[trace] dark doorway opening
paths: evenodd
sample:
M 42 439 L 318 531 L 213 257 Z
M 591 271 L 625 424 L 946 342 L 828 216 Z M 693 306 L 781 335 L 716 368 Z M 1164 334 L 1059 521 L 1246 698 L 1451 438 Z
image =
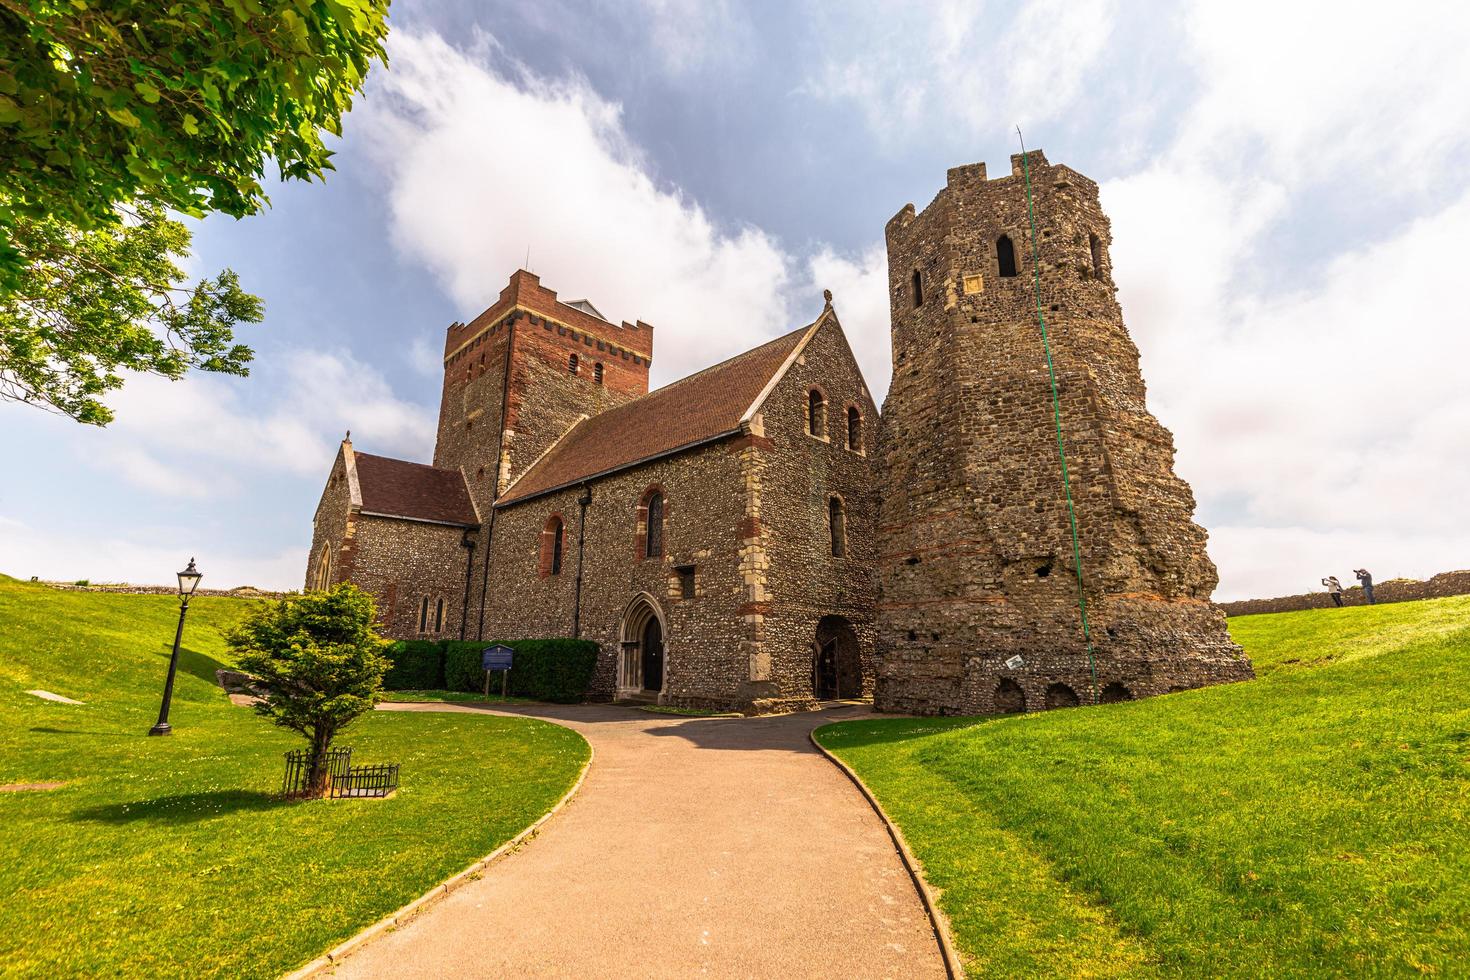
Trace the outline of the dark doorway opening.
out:
M 1002 235 L 997 240 L 996 244 L 999 276 L 1004 277 L 1016 277 L 1018 271 L 1014 246 L 1011 239 L 1006 235 Z
M 1045 705 L 1047 709 L 1065 708 L 1079 706 L 1080 701 L 1074 690 L 1066 684 L 1060 683 L 1054 683 L 1047 688 L 1045 695 Z
M 1099 698 L 1100 702 L 1105 704 L 1116 703 L 1133 700 L 1132 692 L 1121 682 L 1113 682 L 1106 685 L 1102 690 Z
M 849 699 L 862 696 L 862 675 L 859 643 L 850 623 L 841 616 L 826 616 L 818 624 L 814 646 L 813 693 L 817 700 Z
M 661 692 L 663 685 L 664 657 L 661 624 L 657 617 L 650 617 L 641 637 L 641 661 L 643 690 L 651 692 Z
M 997 712 L 1005 714 L 1014 713 L 1020 713 L 1026 711 L 1026 700 L 1024 691 L 1017 682 L 1008 678 L 1000 680 L 995 695 L 995 707 Z

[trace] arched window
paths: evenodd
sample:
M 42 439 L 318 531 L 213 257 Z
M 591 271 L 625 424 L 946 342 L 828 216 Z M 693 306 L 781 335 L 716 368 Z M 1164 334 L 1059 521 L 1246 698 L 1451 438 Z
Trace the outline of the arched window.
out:
M 1101 278 L 1102 274 L 1101 245 L 1099 238 L 1096 234 L 1089 234 L 1089 242 L 1092 270 L 1096 277 Z
M 808 433 L 814 437 L 821 438 L 825 436 L 825 417 L 826 401 L 822 391 L 814 388 L 809 392 L 808 413 Z
M 662 493 L 656 490 L 648 498 L 646 506 L 646 526 L 644 546 L 644 557 L 661 557 L 663 552 L 664 497 Z
M 916 269 L 912 275 L 912 292 L 913 304 L 915 308 L 922 306 L 923 302 L 923 293 L 921 272 Z
M 998 263 L 998 272 L 1001 277 L 1015 277 L 1017 273 L 1017 266 L 1014 246 L 1010 238 L 1006 235 L 1001 235 L 997 240 L 996 244 Z
M 425 596 L 421 599 L 418 633 L 427 633 L 429 609 L 429 598 Z
M 845 557 L 846 549 L 845 517 L 844 506 L 840 497 L 833 496 L 829 498 L 829 527 L 831 556 L 836 557 Z
M 568 364 L 568 370 L 570 375 L 577 375 L 579 369 L 578 356 L 575 352 L 569 355 Z
M 320 553 L 318 566 L 314 584 L 314 588 L 321 590 L 329 589 L 332 584 L 332 559 L 330 542 L 324 542 Z
M 862 420 L 860 412 L 855 406 L 849 406 L 847 410 L 847 449 L 856 452 L 862 452 Z
M 542 533 L 540 564 L 540 573 L 542 577 L 561 574 L 562 569 L 565 528 L 560 514 L 552 514 L 547 520 Z
M 443 598 L 438 598 L 436 601 L 434 621 L 434 633 L 442 632 L 443 627 L 445 603 Z
M 603 384 L 604 366 L 600 361 L 594 364 L 594 382 L 599 385 Z

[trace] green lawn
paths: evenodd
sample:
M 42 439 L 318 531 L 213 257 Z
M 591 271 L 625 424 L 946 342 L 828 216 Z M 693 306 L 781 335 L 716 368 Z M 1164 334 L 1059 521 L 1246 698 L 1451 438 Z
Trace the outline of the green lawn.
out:
M 0 793 L 0 974 L 34 976 L 275 976 L 307 961 L 489 852 L 539 817 L 570 787 L 590 753 L 585 741 L 569 730 L 536 721 L 467 714 L 375 713 L 352 726 L 340 741 L 354 748 L 354 761 L 401 763 L 401 789 L 389 800 L 334 800 L 288 804 L 277 801 L 284 751 L 297 745 L 292 736 L 228 701 L 212 680 L 227 655 L 220 632 L 248 608 L 245 600 L 198 596 L 191 605 L 168 739 L 144 735 L 155 719 L 178 609 L 176 598 L 64 592 L 0 577 L 0 784 L 63 781 L 60 790 Z M 22 692 L 37 687 L 86 702 L 82 707 L 46 702 Z
M 1257 663 L 1261 680 L 1117 705 L 994 719 L 889 719 L 843 723 L 819 729 L 818 738 L 857 770 L 907 836 L 951 921 L 962 955 L 975 976 L 1362 976 L 1470 974 L 1470 596 L 1356 609 L 1309 611 L 1232 619 L 1231 630 Z

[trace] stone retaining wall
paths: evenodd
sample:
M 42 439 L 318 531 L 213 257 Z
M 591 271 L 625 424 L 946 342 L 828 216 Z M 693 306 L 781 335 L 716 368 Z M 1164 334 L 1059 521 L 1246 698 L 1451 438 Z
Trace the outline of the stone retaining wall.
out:
M 1374 590 L 1376 603 L 1401 602 L 1470 594 L 1470 570 L 1457 570 L 1438 574 L 1427 580 L 1395 579 L 1375 584 Z M 1245 600 L 1219 604 L 1228 616 L 1235 616 L 1332 607 L 1332 601 L 1325 591 L 1274 598 Z M 1343 605 L 1365 605 L 1366 601 L 1362 588 L 1355 586 L 1343 590 Z
M 167 595 L 178 595 L 177 585 L 141 585 L 122 583 L 113 583 L 78 585 L 73 583 L 49 581 L 39 583 L 58 590 L 126 594 Z M 282 598 L 291 593 L 261 590 L 248 586 L 242 586 L 227 590 L 198 588 L 193 594 L 197 596 L 272 599 Z

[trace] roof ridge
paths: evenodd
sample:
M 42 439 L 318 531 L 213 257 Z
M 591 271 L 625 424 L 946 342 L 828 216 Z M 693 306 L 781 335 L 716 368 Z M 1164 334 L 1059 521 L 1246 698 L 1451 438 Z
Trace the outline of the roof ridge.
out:
M 622 410 L 654 396 L 671 390 L 690 381 L 697 379 L 704 375 L 794 336 L 803 333 L 811 328 L 812 324 L 807 324 L 786 334 L 780 335 L 704 368 L 648 392 L 619 406 L 599 414 L 599 416 Z
M 452 473 L 457 471 L 436 466 L 431 463 L 424 463 L 376 454 L 359 451 L 354 449 L 354 455 L 360 457 L 366 456 L 370 458 L 379 459 L 402 464 L 421 467 L 438 471 Z

